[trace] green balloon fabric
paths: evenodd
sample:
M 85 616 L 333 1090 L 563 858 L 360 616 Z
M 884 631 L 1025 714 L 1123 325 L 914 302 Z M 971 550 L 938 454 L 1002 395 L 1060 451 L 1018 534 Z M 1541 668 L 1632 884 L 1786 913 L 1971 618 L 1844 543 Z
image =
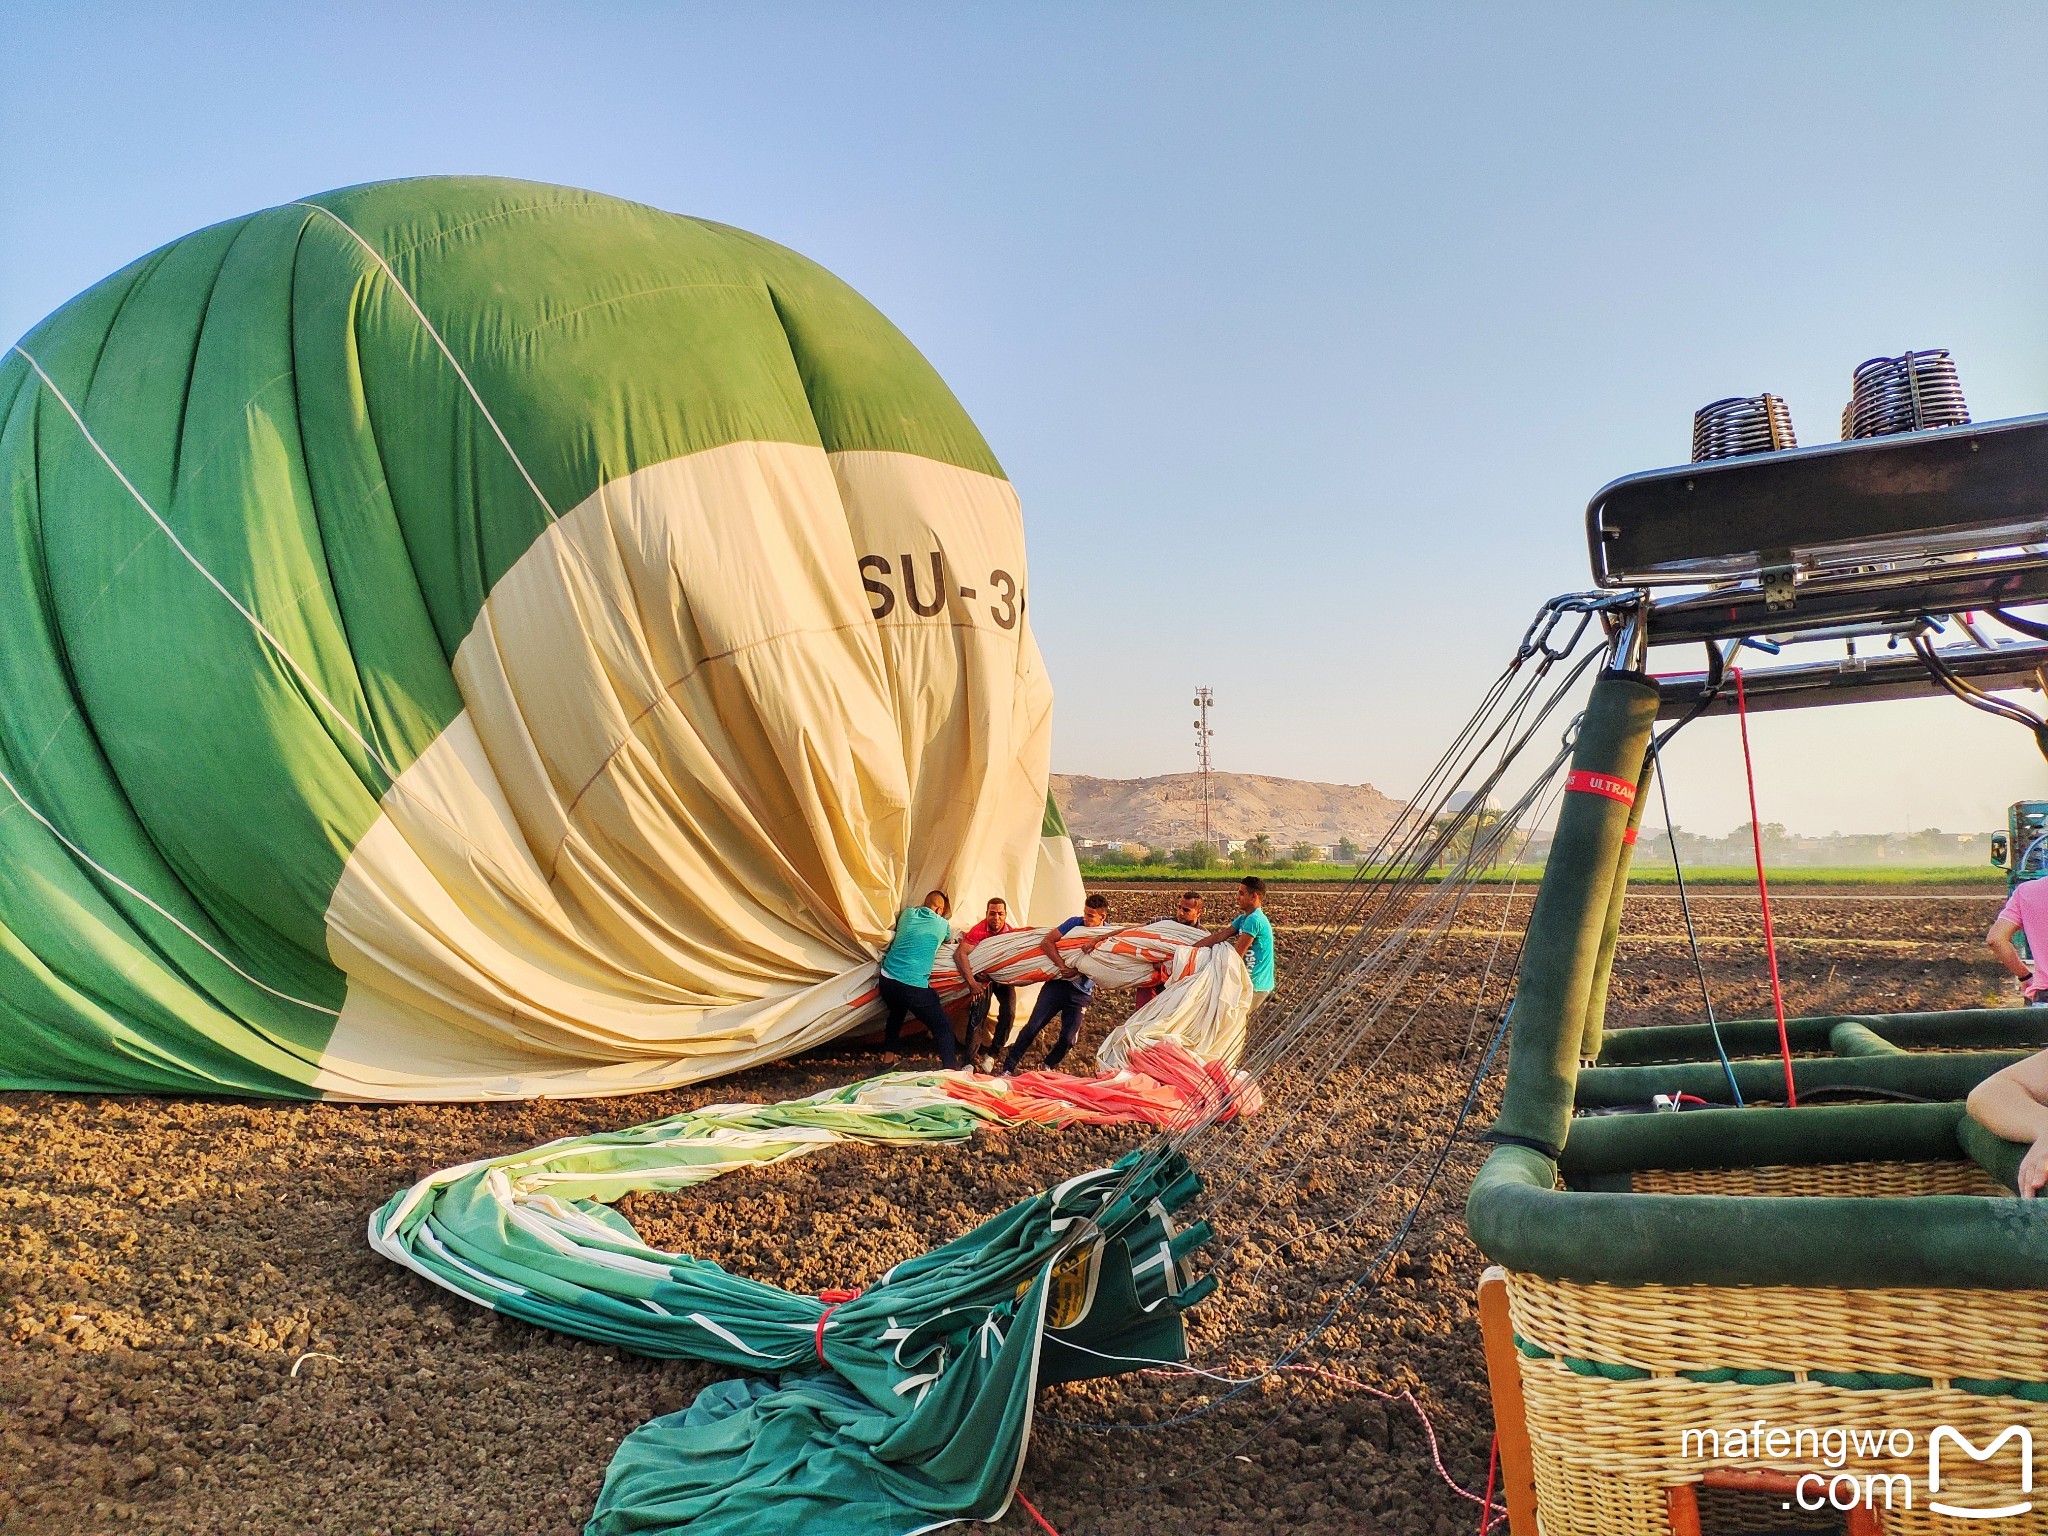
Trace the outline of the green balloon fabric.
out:
M 685 1190 L 733 1171 L 809 1154 L 847 1139 L 891 1146 L 966 1139 L 981 1118 L 944 1094 L 933 1074 L 904 1074 L 850 1085 L 786 1104 L 709 1106 L 615 1132 L 568 1139 L 434 1173 L 388 1201 L 369 1221 L 373 1248 L 448 1290 L 530 1323 L 657 1357 L 705 1359 L 738 1368 L 783 1369 L 809 1361 L 822 1303 L 730 1274 L 715 1264 L 650 1248 L 609 1205 L 626 1193 Z
M 423 178 L 317 194 L 184 236 L 79 295 L 0 356 L 0 696 L 0 1087 L 410 1099 L 623 1093 L 698 1079 L 788 1054 L 858 1023 L 856 1000 L 905 898 L 944 883 L 966 909 L 998 893 L 1022 916 L 1042 875 L 1051 697 L 1029 628 L 1020 511 L 997 460 L 940 377 L 886 318 L 822 267 L 746 232 L 578 190 L 485 178 Z
M 739 1536 L 772 1528 L 801 1536 L 904 1536 L 961 1521 L 998 1519 L 1008 1506 L 1021 1470 L 1045 1348 L 1092 1322 L 1094 1374 L 1109 1374 L 1184 1355 L 1148 1353 L 1163 1314 L 1178 1340 L 1178 1314 L 1197 1297 L 1175 1281 L 1181 1259 L 1132 1260 L 1179 1249 L 1168 1217 L 1198 1186 L 1179 1160 L 1139 1166 L 1134 1155 L 1116 1168 L 1093 1171 L 1018 1205 L 962 1238 L 893 1270 L 875 1287 L 829 1312 L 817 1352 L 827 1368 L 708 1388 L 688 1409 L 645 1425 L 622 1442 L 601 1493 L 587 1536 L 692 1532 L 704 1536 Z M 1069 1255 L 1066 1245 L 1083 1230 L 1093 1234 Z
M 1016 1205 L 954 1241 L 895 1267 L 865 1291 L 803 1296 L 731 1274 L 715 1263 L 650 1248 L 609 1205 L 630 1191 L 676 1190 L 851 1138 L 887 1144 L 964 1138 L 978 1116 L 945 1097 L 937 1075 L 901 1074 L 777 1105 L 715 1105 L 619 1132 L 576 1138 L 435 1173 L 391 1200 L 370 1219 L 372 1246 L 444 1287 L 513 1317 L 652 1356 L 700 1359 L 751 1374 L 706 1390 L 689 1409 L 646 1425 L 622 1443 L 589 1528 L 594 1536 L 686 1530 L 736 1536 L 768 1526 L 794 1533 L 896 1536 L 959 1520 L 996 1518 L 1008 1504 L 1029 1436 L 1035 1387 L 1185 1359 L 1181 1314 L 1214 1288 L 1188 1268 L 1211 1229 L 1172 1220 L 1201 1186 L 1182 1158 L 1132 1155 Z

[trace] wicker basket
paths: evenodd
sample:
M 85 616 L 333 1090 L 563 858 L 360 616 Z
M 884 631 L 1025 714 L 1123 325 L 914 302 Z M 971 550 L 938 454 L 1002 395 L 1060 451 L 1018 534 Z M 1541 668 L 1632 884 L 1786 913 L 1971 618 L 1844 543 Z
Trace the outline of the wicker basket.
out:
M 1946 1424 L 1981 1448 L 2016 1424 L 2048 1453 L 2048 1403 L 2017 1394 L 2047 1395 L 2048 1361 L 2048 1292 L 1583 1285 L 1509 1274 L 1507 1284 L 1544 1536 L 1667 1536 L 1665 1489 L 1716 1467 L 1905 1476 L 1913 1505 L 1879 1512 L 1883 1531 L 1897 1535 L 2048 1536 L 2048 1496 L 2033 1512 L 1994 1521 L 1943 1516 L 1927 1510 L 1928 1436 Z M 1761 1419 L 1767 1428 L 1911 1433 L 1912 1449 L 1894 1456 L 1899 1440 L 1833 1468 L 1804 1441 L 1800 1455 L 1712 1455 L 1719 1442 L 1685 1444 L 1686 1431 L 1748 1429 Z M 1958 1450 L 1943 1459 L 1940 1499 L 1961 1506 L 1992 1507 L 2019 1500 L 2019 1454 L 2010 1442 L 1995 1458 L 1980 1464 Z M 1812 1525 L 1817 1517 L 1793 1511 L 1780 1524 Z
M 1971 1160 L 1888 1163 L 1866 1162 L 1792 1166 L 1775 1165 L 1695 1170 L 1637 1170 L 1630 1178 L 1635 1193 L 1720 1195 L 1767 1197 L 1808 1196 L 1814 1197 L 1960 1195 L 2011 1195 Z

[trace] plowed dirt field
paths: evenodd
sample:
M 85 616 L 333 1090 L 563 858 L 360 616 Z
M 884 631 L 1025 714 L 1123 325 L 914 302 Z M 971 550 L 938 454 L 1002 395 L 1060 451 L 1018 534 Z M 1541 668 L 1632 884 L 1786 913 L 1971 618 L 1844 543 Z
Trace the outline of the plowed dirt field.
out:
M 15 1094 L 0 1103 L 0 1533 L 186 1532 L 566 1536 L 581 1529 L 617 1440 L 642 1421 L 685 1404 L 715 1373 L 701 1366 L 645 1361 L 494 1317 L 383 1261 L 365 1246 L 366 1217 L 395 1190 L 437 1167 L 716 1101 L 787 1099 L 880 1070 L 871 1050 L 849 1045 L 698 1088 L 628 1100 L 386 1107 Z M 1472 1296 L 1482 1262 L 1464 1234 L 1460 1208 L 1501 1074 L 1487 1082 L 1471 1123 L 1378 1285 L 1345 1292 L 1390 1238 L 1434 1161 L 1490 1027 L 1473 1016 L 1470 982 L 1501 929 L 1526 919 L 1527 895 L 1477 897 L 1416 983 L 1418 999 L 1446 981 L 1400 1035 L 1390 1022 L 1306 1104 L 1278 1077 L 1266 1116 L 1213 1141 L 1203 1171 L 1229 1193 L 1212 1211 L 1222 1290 L 1192 1315 L 1193 1362 L 1220 1377 L 1241 1377 L 1312 1336 L 1292 1369 L 1241 1391 L 1203 1376 L 1147 1374 L 1045 1390 L 1022 1489 L 1064 1536 L 1299 1532 L 1423 1536 L 1476 1529 L 1478 1507 L 1448 1485 L 1483 1486 L 1490 1426 Z M 969 1145 L 914 1151 L 847 1147 L 624 1208 L 650 1239 L 796 1290 L 856 1285 L 1054 1181 L 1137 1144 L 1136 1130 L 985 1133 Z M 1971 1006 L 2002 991 L 1980 941 L 1998 904 L 1995 893 L 1786 891 L 1776 917 L 1788 999 L 1796 1012 Z M 1674 897 L 1654 887 L 1632 895 L 1610 1009 L 1613 1026 L 1699 1018 L 1698 990 Z M 1715 892 L 1695 899 L 1715 1002 L 1725 1018 L 1769 1009 L 1755 900 Z M 1337 899 L 1329 889 L 1279 887 L 1273 901 L 1282 963 Z M 1158 916 L 1172 889 L 1108 887 L 1117 921 Z M 1088 1045 L 1125 1012 L 1114 996 L 1090 1011 Z M 1210 915 L 1227 910 L 1230 886 L 1215 884 Z M 1002 1531 L 1034 1528 L 1014 1509 Z

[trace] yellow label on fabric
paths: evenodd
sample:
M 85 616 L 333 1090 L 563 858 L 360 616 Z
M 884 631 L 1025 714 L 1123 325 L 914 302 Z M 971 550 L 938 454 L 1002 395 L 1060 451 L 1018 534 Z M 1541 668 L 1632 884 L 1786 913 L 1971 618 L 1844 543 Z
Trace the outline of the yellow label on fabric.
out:
M 1093 1298 L 1100 1247 L 1099 1242 L 1068 1257 L 1056 1266 L 1051 1277 L 1045 1317 L 1045 1327 L 1056 1330 L 1072 1328 L 1086 1317 Z M 1030 1287 L 1028 1280 L 1017 1288 L 1020 1299 Z

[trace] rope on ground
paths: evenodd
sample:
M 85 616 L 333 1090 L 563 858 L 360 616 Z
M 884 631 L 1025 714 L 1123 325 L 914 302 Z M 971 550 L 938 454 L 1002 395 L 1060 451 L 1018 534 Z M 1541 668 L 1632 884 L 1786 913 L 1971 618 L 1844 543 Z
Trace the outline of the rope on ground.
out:
M 1059 1533 L 1020 1490 L 1015 1496 L 1019 1504 L 1034 1522 L 1049 1536 L 1059 1536 Z
M 1440 1445 L 1430 1417 L 1412 1389 L 1406 1388 L 1396 1393 L 1323 1368 L 1305 1365 L 1290 1365 L 1283 1369 L 1312 1374 L 1365 1392 L 1382 1400 L 1406 1402 L 1416 1414 L 1424 1432 L 1433 1466 L 1439 1477 L 1454 1493 L 1469 1502 L 1481 1505 L 1490 1518 L 1492 1512 L 1493 1468 L 1490 1464 L 1487 1493 L 1483 1496 L 1472 1493 L 1453 1477 L 1443 1463 Z M 1505 1513 L 1504 1505 L 1499 1512 Z
M 1505 1507 L 1493 1505 L 1494 1465 L 1490 1465 L 1486 1495 L 1476 1494 L 1457 1481 L 1443 1462 L 1440 1443 L 1428 1410 L 1410 1387 L 1394 1391 L 1324 1367 L 1303 1362 L 1278 1367 L 1278 1371 L 1323 1379 L 1369 1395 L 1381 1401 L 1405 1403 L 1414 1413 L 1423 1431 L 1433 1467 L 1441 1481 L 1455 1493 L 1467 1501 L 1504 1515 Z M 1244 1378 L 1231 1378 L 1212 1372 L 1155 1360 L 1138 1374 L 1157 1376 L 1194 1376 L 1212 1380 L 1249 1382 L 1264 1379 L 1264 1373 Z M 1114 1359 L 1128 1359 L 1135 1363 L 1138 1357 L 1108 1356 Z M 1493 1453 L 1497 1458 L 1497 1436 Z

